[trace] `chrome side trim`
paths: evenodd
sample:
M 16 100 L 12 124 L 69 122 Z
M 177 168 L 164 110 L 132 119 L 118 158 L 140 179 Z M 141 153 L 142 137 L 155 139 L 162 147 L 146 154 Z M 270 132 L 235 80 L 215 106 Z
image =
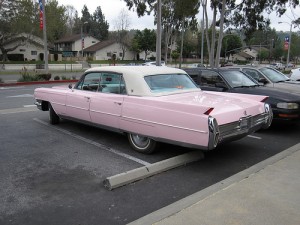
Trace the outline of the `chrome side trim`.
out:
M 110 113 L 99 111 L 94 110 L 90 110 L 90 112 L 96 113 L 100 113 L 103 114 L 117 117 L 121 117 L 121 115 Z
M 148 123 L 157 125 L 161 125 L 163 126 L 175 128 L 179 129 L 186 130 L 194 132 L 207 134 L 209 132 L 201 130 L 191 129 L 184 127 L 176 126 L 168 124 L 160 123 L 147 120 L 144 120 L 131 117 L 122 116 L 123 119 L 127 119 L 130 120 L 131 123 L 133 119 L 134 120 L 138 122 Z

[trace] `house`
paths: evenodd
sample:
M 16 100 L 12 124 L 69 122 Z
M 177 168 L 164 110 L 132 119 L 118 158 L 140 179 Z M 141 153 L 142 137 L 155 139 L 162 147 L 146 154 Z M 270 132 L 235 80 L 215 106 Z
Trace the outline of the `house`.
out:
M 84 49 L 84 53 L 87 57 L 91 57 L 95 60 L 109 60 L 115 57 L 115 59 L 122 59 L 123 57 L 123 51 L 120 44 L 117 41 L 113 40 L 107 40 L 105 41 L 99 42 L 89 47 Z M 130 51 L 128 47 L 125 47 L 125 51 L 124 60 L 132 60 L 138 58 L 134 52 Z M 140 55 L 139 53 L 139 58 L 143 57 L 143 53 L 141 53 Z
M 7 49 L 12 48 L 16 48 L 12 51 L 9 51 L 7 55 L 9 60 L 14 61 L 36 61 L 43 60 L 44 58 L 44 43 L 42 39 L 36 36 L 28 34 L 22 33 L 10 39 L 4 44 L 4 48 Z M 0 51 L 0 55 L 2 55 L 1 49 Z
M 86 55 L 85 49 L 101 41 L 92 36 L 84 34 L 82 39 L 82 34 L 74 34 L 76 35 L 67 36 L 60 39 L 54 42 L 54 47 L 55 51 L 60 52 L 61 52 L 63 57 L 77 57 L 81 56 L 85 57 Z
M 233 61 L 251 61 L 255 59 L 255 57 L 254 57 L 247 52 L 243 51 L 240 52 L 232 55 L 231 54 L 230 59 Z

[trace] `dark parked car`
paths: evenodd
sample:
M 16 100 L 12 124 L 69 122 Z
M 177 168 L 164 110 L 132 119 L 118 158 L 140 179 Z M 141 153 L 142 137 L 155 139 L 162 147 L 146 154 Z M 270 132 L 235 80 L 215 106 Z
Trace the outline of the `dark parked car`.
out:
M 265 86 L 274 88 L 284 90 L 295 93 L 300 94 L 300 82 L 298 81 L 293 81 L 291 80 L 285 75 L 279 71 L 271 67 L 265 66 L 260 66 L 256 67 L 250 66 L 235 66 L 233 67 L 228 67 L 228 69 L 233 70 L 239 70 L 245 73 L 250 76 L 258 82 L 264 84 Z
M 281 120 L 300 120 L 300 95 L 296 94 L 289 93 L 288 91 L 280 90 L 273 88 L 262 86 L 252 78 L 241 71 L 225 69 L 211 69 L 191 68 L 189 69 L 184 69 L 190 76 L 199 86 L 203 90 L 209 91 L 226 92 L 269 96 L 269 98 L 265 101 L 270 104 L 272 108 L 274 116 L 274 119 Z

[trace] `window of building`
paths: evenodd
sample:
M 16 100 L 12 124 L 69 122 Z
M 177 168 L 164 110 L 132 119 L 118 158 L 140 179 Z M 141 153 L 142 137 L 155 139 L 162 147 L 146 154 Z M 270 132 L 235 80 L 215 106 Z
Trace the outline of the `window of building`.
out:
M 20 52 L 26 52 L 26 50 L 24 49 L 20 49 Z
M 37 55 L 37 51 L 31 51 L 31 55 Z

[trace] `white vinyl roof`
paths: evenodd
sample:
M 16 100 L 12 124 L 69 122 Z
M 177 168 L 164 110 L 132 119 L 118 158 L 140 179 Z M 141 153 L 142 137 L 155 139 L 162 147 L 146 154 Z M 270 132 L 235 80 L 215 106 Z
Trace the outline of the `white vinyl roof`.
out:
M 157 96 L 169 94 L 165 92 L 163 93 L 153 93 L 147 84 L 144 79 L 145 76 L 163 74 L 186 74 L 186 72 L 180 69 L 163 66 L 105 66 L 103 67 L 95 67 L 87 70 L 85 73 L 96 72 L 110 72 L 122 74 L 125 82 L 127 93 L 128 95 L 141 96 Z M 182 93 L 184 91 L 180 90 L 178 92 Z M 195 90 L 199 90 L 198 88 Z M 174 90 L 172 93 L 174 94 Z

